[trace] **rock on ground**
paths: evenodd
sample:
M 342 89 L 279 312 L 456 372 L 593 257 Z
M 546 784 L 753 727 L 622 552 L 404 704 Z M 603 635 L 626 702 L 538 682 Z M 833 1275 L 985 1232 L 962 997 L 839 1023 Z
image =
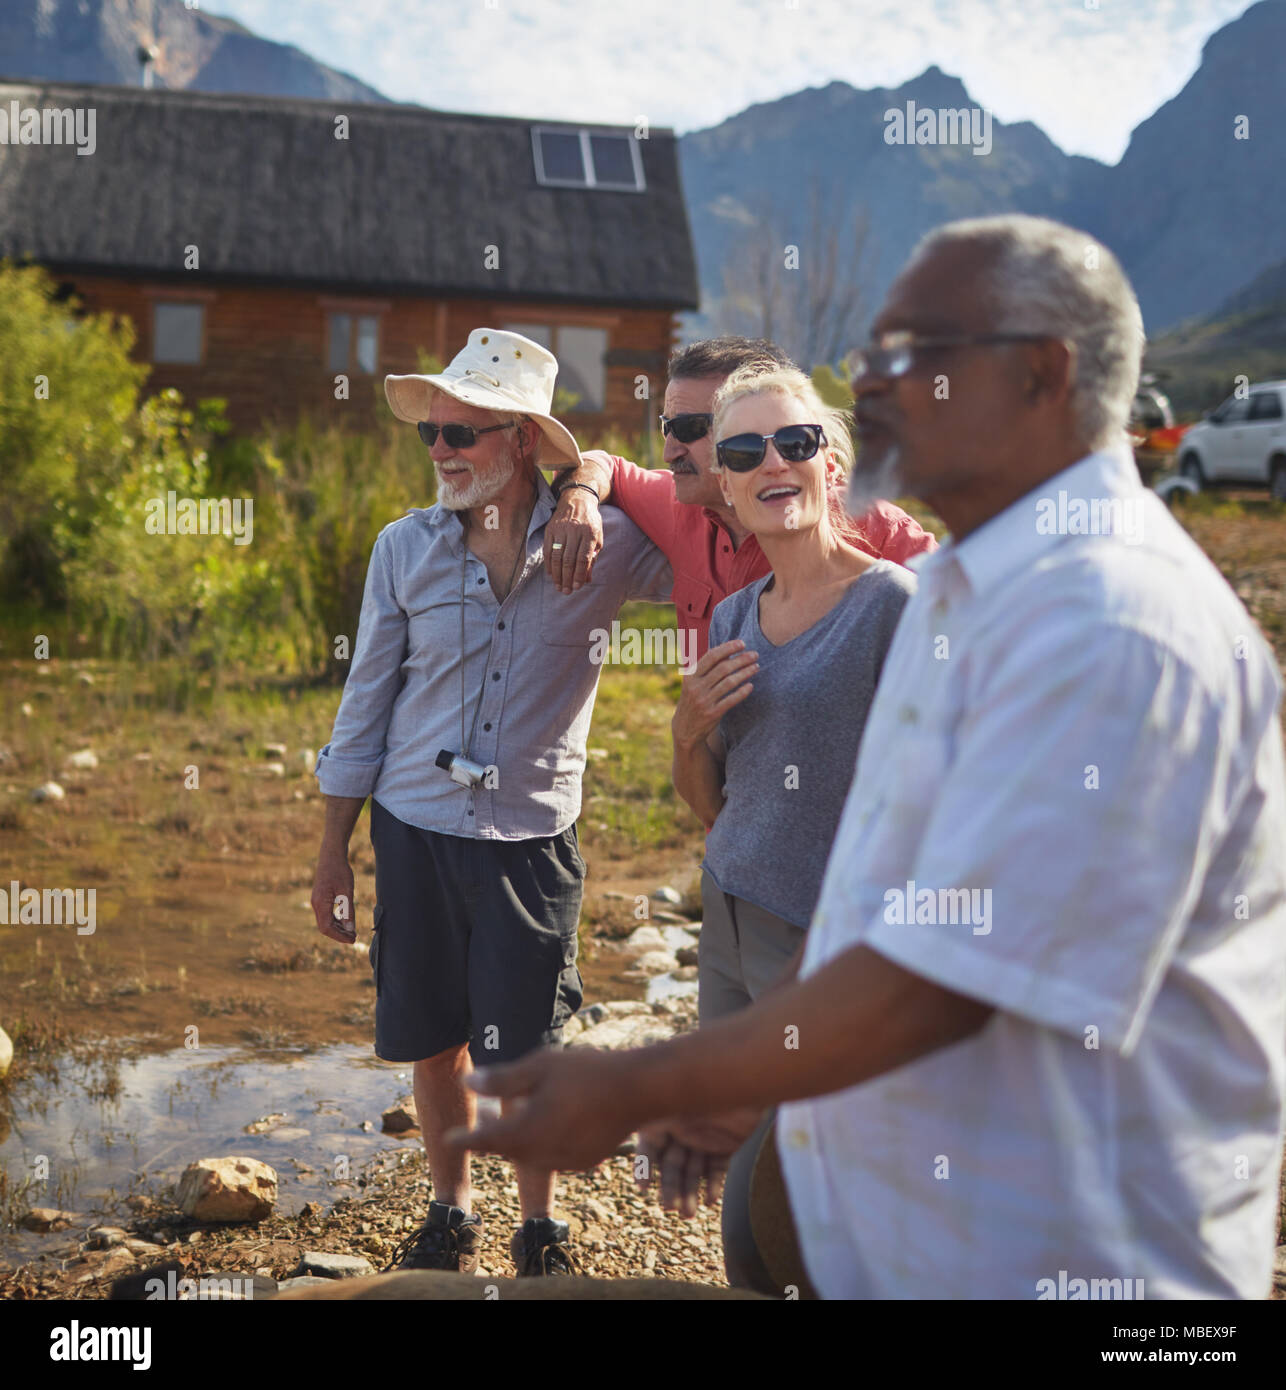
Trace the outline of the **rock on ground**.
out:
M 369 1260 L 363 1257 L 328 1251 L 305 1251 L 301 1258 L 299 1266 L 294 1272 L 295 1277 L 307 1275 L 329 1278 L 346 1278 L 372 1274 L 376 1272 Z
M 226 1222 L 254 1222 L 270 1215 L 277 1198 L 277 1174 L 269 1165 L 253 1158 L 227 1157 L 203 1159 L 189 1165 L 180 1179 L 176 1198 L 179 1206 L 187 1215 L 201 1221 Z
M 419 1129 L 418 1116 L 414 1096 L 408 1095 L 401 1098 L 382 1114 L 382 1131 L 391 1134 L 399 1134 Z

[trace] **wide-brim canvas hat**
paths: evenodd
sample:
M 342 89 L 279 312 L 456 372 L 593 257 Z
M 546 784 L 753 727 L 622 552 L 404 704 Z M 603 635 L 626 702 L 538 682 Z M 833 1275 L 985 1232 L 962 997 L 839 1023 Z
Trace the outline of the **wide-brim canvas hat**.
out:
M 518 413 L 535 420 L 547 443 L 540 460 L 540 468 L 553 469 L 581 463 L 581 457 L 573 435 L 550 414 L 558 365 L 556 357 L 545 347 L 517 333 L 480 327 L 471 332 L 466 345 L 440 375 L 387 375 L 384 382 L 386 396 L 395 417 L 412 424 L 427 420 L 435 393 L 442 392 L 454 399 L 482 409 Z

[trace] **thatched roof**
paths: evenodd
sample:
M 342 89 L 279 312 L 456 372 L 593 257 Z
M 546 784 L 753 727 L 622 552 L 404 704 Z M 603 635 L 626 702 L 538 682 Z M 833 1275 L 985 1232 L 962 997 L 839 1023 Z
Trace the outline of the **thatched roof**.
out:
M 540 186 L 535 175 L 531 132 L 534 121 L 446 113 L 395 104 L 343 106 L 334 102 L 0 80 L 0 108 L 94 108 L 96 152 L 86 157 L 65 146 L 0 144 L 0 256 L 28 257 L 56 269 L 196 278 L 184 269 L 184 247 L 200 247 L 200 280 L 234 279 L 424 294 L 471 294 L 687 309 L 698 303 L 695 264 L 672 131 L 655 129 L 640 143 L 646 192 Z M 349 117 L 348 140 L 335 139 L 335 116 Z M 487 246 L 499 247 L 499 269 L 484 268 Z

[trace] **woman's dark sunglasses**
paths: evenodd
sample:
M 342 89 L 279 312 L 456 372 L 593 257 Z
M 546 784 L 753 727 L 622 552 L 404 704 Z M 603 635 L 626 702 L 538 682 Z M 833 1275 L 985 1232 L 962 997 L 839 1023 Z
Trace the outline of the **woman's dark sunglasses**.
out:
M 658 416 L 663 437 L 668 437 L 672 434 L 680 443 L 689 444 L 703 437 L 709 432 L 713 417 L 708 413 L 684 413 L 672 417 Z
M 741 434 L 719 441 L 717 445 L 717 456 L 720 466 L 735 472 L 748 472 L 760 465 L 765 457 L 767 441 L 772 440 L 781 458 L 787 462 L 800 462 L 811 458 L 827 443 L 822 426 L 814 424 L 798 424 L 781 427 L 772 435 Z
M 422 420 L 417 426 L 420 437 L 430 449 L 436 442 L 440 433 L 448 447 L 458 450 L 471 448 L 477 441 L 478 436 L 488 433 L 511 428 L 514 422 L 479 429 L 469 425 L 450 423 L 442 426 Z

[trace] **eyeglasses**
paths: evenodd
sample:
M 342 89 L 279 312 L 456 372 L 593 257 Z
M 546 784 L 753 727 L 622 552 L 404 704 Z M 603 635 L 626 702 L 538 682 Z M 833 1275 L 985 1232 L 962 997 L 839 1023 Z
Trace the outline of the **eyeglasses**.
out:
M 672 417 L 658 416 L 663 437 L 668 437 L 672 434 L 680 443 L 689 444 L 706 436 L 712 424 L 713 416 L 709 413 L 683 413 Z
M 914 367 L 917 355 L 924 351 L 957 347 L 1044 341 L 1055 335 L 1030 333 L 996 333 L 927 337 L 920 337 L 908 331 L 894 331 L 880 335 L 869 344 L 850 353 L 844 364 L 849 380 L 854 382 L 869 376 L 894 379 L 907 375 Z
M 812 458 L 827 441 L 822 426 L 815 424 L 797 424 L 782 427 L 770 435 L 742 434 L 719 441 L 717 445 L 717 456 L 720 466 L 735 472 L 748 472 L 760 465 L 766 454 L 767 442 L 771 439 L 784 462 L 800 462 Z
M 421 421 L 417 426 L 420 437 L 430 449 L 436 442 L 440 434 L 446 444 L 452 449 L 461 450 L 473 447 L 479 435 L 512 428 L 516 422 L 481 428 L 468 425 L 452 423 L 440 426 L 431 422 Z

